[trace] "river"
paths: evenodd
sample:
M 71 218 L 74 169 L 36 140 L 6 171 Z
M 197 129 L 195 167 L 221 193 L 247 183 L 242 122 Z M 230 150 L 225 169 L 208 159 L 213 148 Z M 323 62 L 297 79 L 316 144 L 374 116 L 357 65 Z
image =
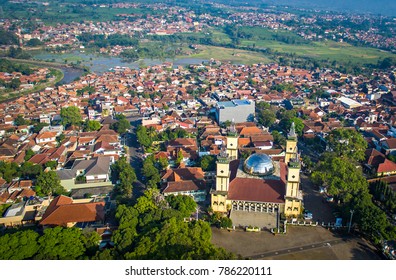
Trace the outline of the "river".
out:
M 74 51 L 69 53 L 53 53 L 43 51 L 39 52 L 33 53 L 33 59 L 61 63 L 78 63 L 89 68 L 91 72 L 98 74 L 102 74 L 117 66 L 124 67 L 128 67 L 132 69 L 138 69 L 144 66 L 151 66 L 160 64 L 164 62 L 173 62 L 174 67 L 191 65 L 192 64 L 200 64 L 203 62 L 209 60 L 203 59 L 191 58 L 169 59 L 162 60 L 154 59 L 143 59 L 136 62 L 130 62 L 124 61 L 119 57 L 115 57 L 96 54 L 83 53 L 78 51 Z M 61 68 L 65 76 L 61 83 L 69 83 L 83 74 L 83 70 L 72 68 Z

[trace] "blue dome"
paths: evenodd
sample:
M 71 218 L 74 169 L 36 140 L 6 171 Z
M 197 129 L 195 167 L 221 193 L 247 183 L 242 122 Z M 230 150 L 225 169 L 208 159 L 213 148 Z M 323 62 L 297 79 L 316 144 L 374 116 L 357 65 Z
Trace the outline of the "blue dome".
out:
M 245 160 L 244 165 L 244 171 L 249 174 L 254 175 L 263 176 L 270 175 L 274 173 L 274 166 L 272 160 L 268 155 L 255 153 L 250 156 Z

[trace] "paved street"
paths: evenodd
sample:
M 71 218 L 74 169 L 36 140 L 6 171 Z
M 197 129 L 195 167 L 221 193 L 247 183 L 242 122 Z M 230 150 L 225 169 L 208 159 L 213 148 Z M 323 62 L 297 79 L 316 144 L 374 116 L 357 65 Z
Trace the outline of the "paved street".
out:
M 144 186 L 141 181 L 142 175 L 140 172 L 142 165 L 141 153 L 139 151 L 140 146 L 137 140 L 136 131 L 137 126 L 140 122 L 141 117 L 127 117 L 131 124 L 131 133 L 126 133 L 126 141 L 125 143 L 128 147 L 128 154 L 131 166 L 135 169 L 138 181 L 134 183 L 133 194 L 134 197 L 139 197 L 144 190 Z
M 334 202 L 326 202 L 323 195 L 319 191 L 317 187 L 310 180 L 305 174 L 301 174 L 301 187 L 303 194 L 304 204 L 304 208 L 312 212 L 313 216 L 313 221 L 317 221 L 320 223 L 324 222 L 325 224 L 329 223 L 335 223 L 335 217 L 333 213 L 334 211 Z

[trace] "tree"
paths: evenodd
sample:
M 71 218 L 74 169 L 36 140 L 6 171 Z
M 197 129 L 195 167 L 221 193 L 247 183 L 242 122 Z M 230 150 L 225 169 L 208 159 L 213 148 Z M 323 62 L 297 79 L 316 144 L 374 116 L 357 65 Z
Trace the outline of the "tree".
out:
M 84 131 L 98 131 L 101 127 L 101 126 L 100 122 L 99 122 L 95 120 L 87 120 L 84 127 Z
M 119 194 L 123 196 L 128 198 L 131 197 L 132 193 L 133 183 L 136 182 L 137 178 L 135 171 L 132 167 L 127 161 L 125 157 L 122 157 L 111 166 L 112 177 L 113 181 L 114 181 L 118 182 L 116 186 L 116 189 Z
M 258 123 L 264 126 L 265 127 L 270 127 L 274 124 L 276 120 L 276 116 L 274 112 L 268 109 L 263 110 L 259 111 L 257 115 Z
M 131 125 L 129 121 L 124 117 L 124 118 L 119 119 L 116 123 L 112 124 L 111 127 L 113 129 L 120 134 L 122 134 L 126 132 L 130 129 Z
M 21 176 L 24 178 L 32 179 L 36 179 L 38 175 L 42 172 L 42 166 L 31 162 L 23 162 L 25 163 L 21 164 L 20 169 Z
M 21 83 L 20 79 L 16 78 L 14 78 L 14 80 L 13 78 L 9 84 L 9 87 L 14 90 L 18 89 L 20 87 Z
M 275 130 L 271 132 L 272 135 L 274 139 L 274 143 L 278 145 L 285 146 L 286 144 L 286 137 L 283 136 L 279 131 Z
M 22 115 L 19 115 L 15 118 L 14 123 L 17 126 L 26 125 L 30 122 L 26 120 L 25 120 Z
M 367 143 L 361 134 L 354 130 L 340 128 L 342 129 L 336 129 L 330 132 L 326 139 L 328 143 L 329 148 L 337 155 L 345 159 L 351 159 L 356 161 L 360 161 L 364 160 L 365 156 L 365 151 L 367 147 Z
M 49 167 L 51 170 L 55 170 L 57 168 L 58 164 L 58 162 L 56 161 L 49 161 L 45 163 L 45 167 Z
M 165 157 L 159 157 L 158 160 L 159 165 L 161 169 L 161 170 L 165 170 L 169 165 L 169 162 L 167 158 Z
M 179 149 L 177 155 L 177 157 L 175 162 L 178 166 L 184 159 L 183 153 L 181 149 Z
M 80 229 L 74 227 L 70 228 L 57 227 L 53 228 L 48 228 L 44 230 L 44 234 L 40 237 L 38 242 L 40 246 L 36 258 L 44 260 L 74 260 L 78 259 L 83 256 L 85 252 L 85 248 L 82 233 Z
M 213 156 L 206 155 L 201 158 L 200 163 L 201 168 L 205 171 L 214 171 L 216 168 L 216 158 Z
M 32 127 L 34 128 L 32 129 L 33 133 L 39 133 L 43 127 L 49 126 L 49 124 L 47 123 L 38 123 Z
M 38 39 L 36 38 L 32 38 L 34 39 L 31 39 L 27 42 L 26 43 L 27 46 L 36 47 L 36 46 L 40 46 L 44 45 L 44 43 Z
M 349 161 L 329 153 L 327 153 L 322 156 L 320 163 L 312 174 L 312 179 L 315 184 L 327 186 L 328 192 L 331 195 L 336 196 L 344 202 L 347 202 L 364 190 L 368 190 L 368 184 L 361 170 L 356 168 L 355 164 Z
M 52 171 L 48 171 L 50 172 L 43 172 L 38 176 L 36 184 L 36 192 L 40 195 L 59 195 L 64 194 L 67 192 L 66 191 L 60 183 L 60 180 L 56 172 Z
M 0 161 L 0 176 L 6 180 L 7 182 L 11 182 L 12 180 L 13 179 L 19 177 L 20 175 L 18 168 L 18 165 L 14 162 L 11 163 L 9 162 Z
M 95 255 L 99 248 L 99 245 L 98 245 L 101 239 L 100 235 L 94 230 L 93 229 L 85 230 L 85 229 L 81 232 L 83 233 L 81 237 L 84 244 L 84 246 L 86 249 L 85 255 L 89 257 L 93 257 Z
M 221 217 L 219 223 L 219 227 L 224 228 L 231 228 L 232 226 L 232 220 L 230 218 L 226 217 Z
M 68 106 L 70 107 L 66 107 L 62 108 L 60 113 L 62 120 L 62 124 L 66 126 L 75 125 L 80 126 L 82 122 L 82 118 L 79 107 L 73 106 Z
M 193 198 L 191 196 L 181 195 L 171 195 L 166 197 L 166 199 L 171 207 L 176 210 L 181 212 L 182 216 L 185 217 L 189 217 L 192 213 L 196 211 L 197 205 Z
M 155 166 L 154 156 L 151 155 L 144 160 L 143 164 L 142 173 L 146 178 L 147 183 L 147 187 L 156 187 L 159 182 L 161 181 L 161 177 L 160 176 L 159 171 Z
M 37 253 L 39 249 L 38 240 L 39 234 L 32 230 L 21 230 L 11 234 L 5 234 L 4 236 L 0 236 L 0 259 L 5 260 L 18 260 L 31 259 Z
M 26 161 L 27 161 L 32 158 L 35 154 L 32 149 L 28 149 L 25 154 L 24 159 Z
M 151 146 L 152 144 L 152 140 L 148 135 L 147 129 L 145 126 L 139 125 L 137 128 L 137 138 L 140 144 L 145 147 L 147 148 Z

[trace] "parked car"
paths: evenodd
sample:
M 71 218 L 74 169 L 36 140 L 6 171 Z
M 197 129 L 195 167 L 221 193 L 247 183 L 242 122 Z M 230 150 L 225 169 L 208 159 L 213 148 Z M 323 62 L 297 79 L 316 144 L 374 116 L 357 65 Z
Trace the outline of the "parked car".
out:
M 304 215 L 303 213 L 304 219 L 309 220 L 313 219 L 313 217 L 312 212 L 311 212 L 308 210 L 304 210 Z

